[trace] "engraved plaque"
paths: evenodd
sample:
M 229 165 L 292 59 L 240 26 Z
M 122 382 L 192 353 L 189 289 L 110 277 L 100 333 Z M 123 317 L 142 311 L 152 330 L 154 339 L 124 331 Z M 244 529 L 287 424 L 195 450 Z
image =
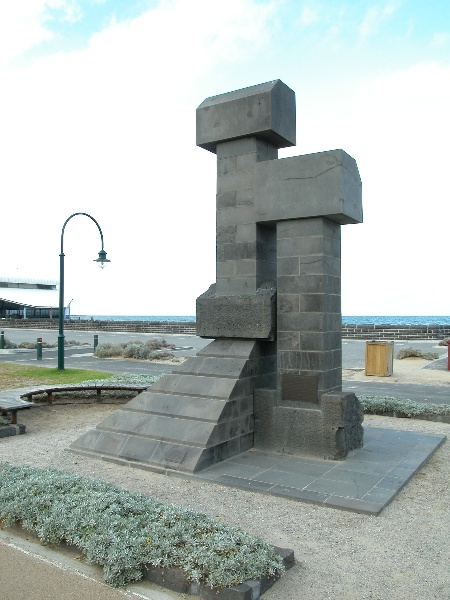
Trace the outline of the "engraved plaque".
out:
M 282 401 L 289 401 L 318 404 L 318 375 L 301 375 L 293 373 L 284 373 L 282 376 Z

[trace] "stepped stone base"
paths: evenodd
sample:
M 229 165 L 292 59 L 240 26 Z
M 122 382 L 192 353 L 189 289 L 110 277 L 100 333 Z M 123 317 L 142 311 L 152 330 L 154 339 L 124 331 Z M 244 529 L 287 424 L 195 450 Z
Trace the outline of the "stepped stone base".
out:
M 152 468 L 194 473 L 247 450 L 253 446 L 254 427 L 253 406 L 253 393 L 256 387 L 272 386 L 275 380 L 275 366 L 276 360 L 273 343 L 250 340 L 215 340 L 173 372 L 166 376 L 97 425 L 95 429 L 84 434 L 69 447 L 72 451 L 101 457 L 106 460 L 133 462 Z
M 300 401 L 294 406 L 277 405 L 277 391 L 260 389 L 255 392 L 254 408 L 255 412 L 255 428 L 254 445 L 256 449 L 277 452 L 310 456 L 331 460 L 344 460 L 349 452 L 363 447 L 363 429 L 362 424 L 364 416 L 363 408 L 353 393 L 329 392 L 321 395 L 319 403 L 315 406 Z

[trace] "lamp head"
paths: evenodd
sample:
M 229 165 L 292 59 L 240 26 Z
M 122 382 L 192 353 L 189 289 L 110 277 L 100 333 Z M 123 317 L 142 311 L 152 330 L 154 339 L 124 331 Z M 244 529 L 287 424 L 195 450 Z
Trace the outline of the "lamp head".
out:
M 107 263 L 111 262 L 110 260 L 106 258 L 106 252 L 102 249 L 99 253 L 99 255 L 97 259 L 94 259 L 94 262 L 97 262 L 101 269 L 102 268 L 103 269 L 105 265 L 105 263 Z

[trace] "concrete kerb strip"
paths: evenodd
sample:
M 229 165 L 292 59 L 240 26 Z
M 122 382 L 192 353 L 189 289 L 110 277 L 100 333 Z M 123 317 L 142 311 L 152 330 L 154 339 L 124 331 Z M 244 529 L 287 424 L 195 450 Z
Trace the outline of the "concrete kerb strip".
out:
M 190 581 L 180 569 L 174 568 L 165 568 L 148 565 L 143 568 L 143 579 L 138 585 L 141 590 L 145 590 L 145 586 L 149 583 L 172 592 L 186 594 L 208 600 L 258 600 L 279 578 L 264 576 L 257 580 L 248 580 L 237 585 L 225 588 L 212 588 L 204 584 Z M 40 544 L 34 532 L 26 531 L 17 526 L 0 529 L 0 542 L 18 549 L 28 554 L 34 555 L 61 568 L 69 568 L 76 571 L 81 575 L 102 583 L 102 570 L 99 565 L 86 563 L 79 554 L 78 548 L 64 543 L 58 545 L 44 546 Z M 294 552 L 289 549 L 273 547 L 276 553 L 281 557 L 286 571 L 290 569 L 295 565 Z M 126 590 L 130 591 L 137 584 L 133 583 L 126 586 Z M 164 595 L 164 599 L 170 600 L 174 597 Z

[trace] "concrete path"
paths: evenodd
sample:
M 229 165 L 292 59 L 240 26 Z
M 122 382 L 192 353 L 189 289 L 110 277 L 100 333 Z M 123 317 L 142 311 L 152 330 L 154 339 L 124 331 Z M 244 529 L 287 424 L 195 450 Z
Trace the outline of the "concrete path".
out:
M 111 588 L 103 582 L 102 570 L 98 567 L 84 563 L 79 555 L 59 549 L 55 549 L 43 546 L 36 540 L 27 538 L 21 531 L 0 530 L 0 600 L 123 600 L 128 599 L 141 600 L 176 600 L 183 597 L 147 582 L 139 582 L 120 589 Z

